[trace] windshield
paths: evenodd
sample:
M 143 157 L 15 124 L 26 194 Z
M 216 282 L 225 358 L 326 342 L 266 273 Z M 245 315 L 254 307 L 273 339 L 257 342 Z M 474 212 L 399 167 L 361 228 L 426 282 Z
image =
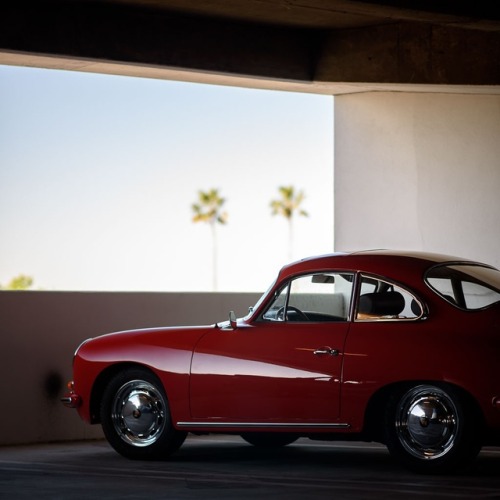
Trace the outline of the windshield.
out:
M 275 286 L 277 279 L 276 277 L 264 294 L 262 295 L 254 306 L 249 308 L 249 313 L 243 319 L 247 319 L 251 317 L 254 311 L 258 309 L 267 297 L 272 288 Z
M 450 303 L 463 309 L 472 310 L 482 309 L 500 301 L 500 271 L 494 268 L 480 265 L 473 265 L 458 264 L 454 265 L 442 265 L 431 268 L 428 272 L 425 278 L 426 282 L 433 290 Z

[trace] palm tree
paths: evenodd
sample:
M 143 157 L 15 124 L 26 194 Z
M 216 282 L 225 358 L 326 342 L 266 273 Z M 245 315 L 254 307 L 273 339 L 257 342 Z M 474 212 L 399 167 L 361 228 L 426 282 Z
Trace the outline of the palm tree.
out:
M 272 215 L 281 215 L 287 219 L 289 230 L 289 243 L 288 256 L 290 261 L 292 259 L 293 251 L 293 219 L 295 212 L 300 216 L 308 217 L 308 213 L 304 210 L 299 208 L 305 197 L 303 191 L 295 192 L 294 186 L 281 186 L 278 188 L 281 198 L 276 200 L 272 200 L 270 204 L 272 211 Z
M 11 279 L 9 283 L 5 287 L 0 284 L 0 290 L 26 290 L 30 289 L 33 285 L 34 279 L 30 276 L 21 274 Z
M 217 189 L 211 189 L 206 192 L 202 191 L 198 191 L 198 202 L 193 204 L 192 207 L 194 214 L 192 219 L 194 223 L 201 222 L 205 222 L 209 224 L 212 232 L 212 255 L 213 277 L 213 291 L 217 290 L 217 248 L 216 227 L 217 223 L 223 225 L 227 223 L 227 219 L 228 217 L 226 212 L 220 212 L 226 200 L 220 196 Z

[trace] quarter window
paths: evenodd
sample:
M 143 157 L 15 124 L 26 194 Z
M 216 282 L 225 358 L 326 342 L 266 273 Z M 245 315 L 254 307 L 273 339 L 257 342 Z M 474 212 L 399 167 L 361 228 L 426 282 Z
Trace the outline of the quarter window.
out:
M 368 276 L 363 275 L 361 279 L 360 291 L 357 303 L 356 321 L 404 320 L 414 320 L 423 316 L 423 308 L 421 302 L 410 292 L 396 284 L 383 280 Z

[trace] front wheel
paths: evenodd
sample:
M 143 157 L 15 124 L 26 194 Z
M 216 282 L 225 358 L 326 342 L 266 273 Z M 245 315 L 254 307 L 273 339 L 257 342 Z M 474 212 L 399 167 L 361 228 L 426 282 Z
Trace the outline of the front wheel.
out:
M 414 471 L 431 473 L 448 472 L 472 461 L 477 455 L 480 449 L 480 424 L 461 392 L 450 386 L 440 386 L 421 384 L 401 393 L 394 394 L 387 407 L 385 428 L 387 446 L 392 455 Z
M 125 370 L 112 378 L 104 392 L 101 405 L 101 422 L 104 433 L 108 441 L 116 451 L 127 458 L 136 459 L 156 459 L 163 458 L 180 448 L 187 434 L 176 430 L 172 426 L 167 397 L 161 383 L 155 375 L 146 370 L 137 368 Z

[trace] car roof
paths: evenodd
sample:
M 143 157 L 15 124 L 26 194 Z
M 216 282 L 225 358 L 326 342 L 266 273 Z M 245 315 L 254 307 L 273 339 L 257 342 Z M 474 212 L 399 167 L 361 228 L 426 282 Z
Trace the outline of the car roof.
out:
M 399 279 L 406 277 L 421 277 L 426 270 L 436 264 L 449 263 L 477 263 L 472 260 L 454 256 L 436 253 L 417 251 L 379 250 L 348 251 L 310 257 L 289 264 L 280 269 L 279 280 L 285 277 L 306 272 L 325 270 L 329 269 L 342 270 L 361 271 Z

